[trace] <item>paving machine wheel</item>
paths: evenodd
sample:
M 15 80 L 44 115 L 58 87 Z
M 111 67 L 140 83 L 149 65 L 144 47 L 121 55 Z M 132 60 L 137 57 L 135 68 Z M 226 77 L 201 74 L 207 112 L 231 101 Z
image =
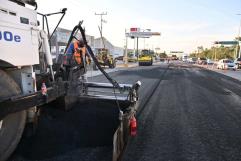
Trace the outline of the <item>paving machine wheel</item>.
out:
M 19 142 L 23 132 L 25 126 L 26 116 L 26 112 L 24 111 L 19 111 L 21 112 L 14 113 L 7 116 L 2 120 L 0 120 L 0 161 L 5 161 L 15 149 Z M 21 91 L 19 87 L 11 77 L 7 75 L 4 71 L 0 70 L 0 99 L 17 95 L 21 93 Z
M 116 67 L 116 63 L 115 60 L 111 60 L 113 59 L 109 60 L 108 59 L 108 64 L 109 68 L 115 68 Z

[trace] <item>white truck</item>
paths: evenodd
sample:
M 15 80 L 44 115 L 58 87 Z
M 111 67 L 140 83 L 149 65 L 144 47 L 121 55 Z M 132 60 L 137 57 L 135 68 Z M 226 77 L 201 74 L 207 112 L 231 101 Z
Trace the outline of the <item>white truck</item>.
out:
M 118 159 L 128 139 L 129 134 L 135 134 L 135 114 L 137 109 L 138 95 L 138 89 L 140 86 L 140 82 L 137 82 L 132 85 L 128 84 L 119 84 L 105 73 L 95 58 L 93 52 L 86 42 L 84 31 L 80 24 L 75 27 L 69 41 L 70 43 L 74 38 L 74 33 L 80 31 L 87 49 L 93 60 L 110 82 L 111 83 L 80 82 L 75 82 L 68 79 L 69 68 L 63 65 L 61 61 L 57 64 L 53 64 L 51 56 L 49 41 L 50 37 L 47 18 L 48 15 L 40 14 L 43 18 L 43 29 L 39 29 L 39 22 L 37 19 L 37 3 L 33 0 L 0 0 L 0 92 L 0 161 L 5 161 L 10 156 L 17 146 L 20 140 L 26 125 L 36 128 L 39 115 L 41 115 L 41 105 L 55 101 L 59 104 L 58 108 L 66 109 L 66 111 L 71 110 L 72 105 L 79 101 L 106 102 L 114 106 L 112 108 L 118 111 L 118 115 L 115 116 L 119 123 L 110 131 L 107 130 L 106 133 L 111 133 L 113 144 L 113 161 Z M 111 90 L 112 95 L 101 95 L 91 94 L 90 89 L 100 89 Z M 117 96 L 113 94 L 113 88 L 120 92 Z M 81 90 L 76 92 L 77 86 L 81 86 Z M 115 115 L 109 111 L 104 111 L 110 115 Z M 47 32 L 44 31 L 44 25 L 47 25 Z M 99 125 L 97 121 L 95 126 L 106 126 L 104 125 Z M 65 14 L 66 9 L 60 12 Z M 86 117 L 84 112 L 81 117 Z M 96 108 L 100 108 L 96 104 Z M 104 108 L 100 110 L 108 110 Z M 111 124 L 113 122 L 107 121 Z M 94 131 L 97 135 L 98 132 Z
M 183 62 L 187 62 L 188 61 L 188 57 L 185 53 L 183 56 L 182 54 L 182 60 Z

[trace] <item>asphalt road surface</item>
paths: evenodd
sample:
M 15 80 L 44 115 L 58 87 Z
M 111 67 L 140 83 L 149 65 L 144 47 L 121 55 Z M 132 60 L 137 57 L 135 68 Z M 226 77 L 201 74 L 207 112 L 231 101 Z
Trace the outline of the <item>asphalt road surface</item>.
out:
M 152 96 L 138 116 L 139 122 L 139 132 L 137 137 L 130 142 L 123 157 L 123 161 L 131 161 L 135 160 L 142 161 L 199 161 L 214 161 L 241 160 L 241 82 L 232 79 L 213 72 L 207 71 L 202 69 L 178 64 L 180 65 L 170 65 L 168 69 L 164 72 L 157 68 L 152 75 L 159 76 L 160 82 L 157 86 L 155 91 Z
M 136 68 L 132 68 L 127 71 L 120 71 L 110 74 L 117 80 L 122 83 L 133 83 L 138 80 L 142 81 L 142 86 L 140 90 L 140 106 L 137 113 L 138 123 L 138 135 L 129 141 L 121 161 L 189 161 L 193 160 L 214 161 L 241 160 L 241 82 L 217 73 L 203 69 L 179 63 L 175 63 L 170 65 L 162 64 L 163 65 L 145 66 Z M 69 132 L 59 131 L 55 129 L 63 129 L 62 124 L 55 124 L 50 127 L 56 135 L 57 139 L 50 133 L 44 133 L 43 136 L 35 137 L 28 141 L 22 141 L 14 155 L 8 161 L 31 161 L 35 160 L 42 161 L 91 161 L 111 161 L 111 147 L 100 143 L 98 147 L 82 147 L 79 135 L 75 128 L 68 128 Z M 42 121 L 39 131 L 44 131 L 53 119 L 55 118 L 51 117 Z M 106 82 L 102 75 L 88 79 L 91 81 Z M 67 119 L 73 121 L 74 117 L 70 115 Z

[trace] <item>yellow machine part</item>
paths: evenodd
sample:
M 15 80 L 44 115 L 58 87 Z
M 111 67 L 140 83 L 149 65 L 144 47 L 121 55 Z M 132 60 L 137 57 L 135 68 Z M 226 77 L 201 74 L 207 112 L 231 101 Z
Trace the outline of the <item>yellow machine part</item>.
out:
M 140 57 L 138 60 L 141 62 L 143 61 L 146 62 L 153 60 L 152 59 L 152 57 L 150 56 L 142 56 L 144 57 Z

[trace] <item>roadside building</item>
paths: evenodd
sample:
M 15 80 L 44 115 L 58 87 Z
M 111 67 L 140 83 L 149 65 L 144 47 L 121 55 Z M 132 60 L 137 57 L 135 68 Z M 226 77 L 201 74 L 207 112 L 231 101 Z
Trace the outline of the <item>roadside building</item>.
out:
M 54 33 L 52 38 L 50 42 L 51 44 L 51 50 L 52 56 L 53 58 L 57 58 L 59 54 L 63 54 L 67 45 L 69 39 L 72 31 L 67 29 L 61 28 L 57 28 L 56 32 Z M 86 39 L 87 39 L 89 45 L 93 48 L 94 46 L 94 36 L 86 35 Z M 76 37 L 79 38 L 82 36 L 79 34 L 77 34 Z
M 58 57 L 59 54 L 63 54 L 67 45 L 69 39 L 72 31 L 67 29 L 61 28 L 57 28 L 56 32 L 53 35 L 50 42 L 51 44 L 51 50 L 52 56 L 54 59 Z M 123 56 L 124 50 L 123 48 L 114 46 L 112 43 L 105 38 L 103 38 L 105 46 L 110 52 L 114 57 Z M 93 50 L 95 52 L 97 49 L 105 47 L 103 45 L 102 39 L 100 38 L 95 38 L 94 36 L 86 35 L 86 40 L 87 38 L 88 43 Z M 75 36 L 78 38 L 82 37 L 81 36 L 79 33 Z
M 114 57 L 123 56 L 124 52 L 124 49 L 123 48 L 114 46 L 113 44 L 104 37 L 103 36 L 103 41 L 101 37 L 98 38 L 97 37 L 94 41 L 94 48 L 95 50 L 99 49 L 104 48 L 108 49 L 109 51 Z

